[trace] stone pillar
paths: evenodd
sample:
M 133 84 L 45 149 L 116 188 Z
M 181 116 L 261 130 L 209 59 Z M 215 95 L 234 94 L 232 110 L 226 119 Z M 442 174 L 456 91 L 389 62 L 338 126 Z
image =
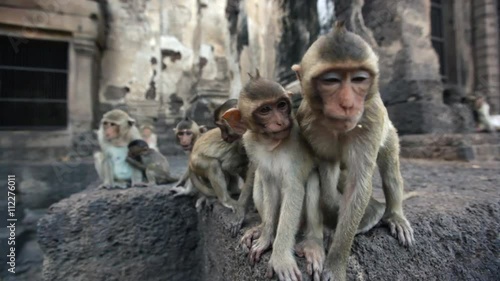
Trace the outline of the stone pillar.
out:
M 500 77 L 499 64 L 499 55 L 498 18 L 495 0 L 477 0 L 472 3 L 473 15 L 473 24 L 475 48 L 474 50 L 476 77 L 475 89 L 476 95 L 486 96 L 491 108 L 491 113 L 500 114 L 500 86 L 499 81 Z
M 94 110 L 97 92 L 96 91 L 96 79 L 95 75 L 97 70 L 96 61 L 97 50 L 94 41 L 80 38 L 75 38 L 71 44 L 70 57 L 70 72 L 68 98 L 68 102 L 70 121 L 70 126 L 74 132 L 83 132 L 91 130 L 94 117 Z
M 335 0 L 336 17 L 348 20 L 346 24 L 349 29 L 359 34 L 372 45 L 380 57 L 380 91 L 385 104 L 388 109 L 390 117 L 400 134 L 416 134 L 453 132 L 457 126 L 454 124 L 458 118 L 450 108 L 443 103 L 443 86 L 440 78 L 438 57 L 431 44 L 430 37 L 430 0 L 375 0 L 371 1 L 355 0 Z

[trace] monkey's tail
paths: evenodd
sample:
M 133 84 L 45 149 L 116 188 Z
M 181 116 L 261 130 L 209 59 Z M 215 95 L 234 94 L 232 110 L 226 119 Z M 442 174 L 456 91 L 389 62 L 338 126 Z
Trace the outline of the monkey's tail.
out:
M 372 228 L 382 219 L 385 212 L 386 205 L 384 201 L 380 202 L 374 198 L 370 196 L 370 200 L 358 228 L 356 234 L 363 233 L 368 231 Z M 403 201 L 418 196 L 422 195 L 422 192 L 416 191 L 411 191 L 403 194 Z
M 205 184 L 200 178 L 198 178 L 200 177 L 192 172 L 190 174 L 190 179 L 194 187 L 200 192 L 206 196 L 216 196 L 216 195 L 213 189 Z

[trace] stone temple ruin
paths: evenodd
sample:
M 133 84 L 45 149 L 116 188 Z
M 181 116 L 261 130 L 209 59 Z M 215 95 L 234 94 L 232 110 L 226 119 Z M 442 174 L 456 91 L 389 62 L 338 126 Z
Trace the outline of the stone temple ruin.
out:
M 123 108 L 140 122 L 154 122 L 159 138 L 160 150 L 167 155 L 183 154 L 175 144 L 171 128 L 185 115 L 212 129 L 211 115 L 214 108 L 228 98 L 237 96 L 242 84 L 248 80 L 247 73 L 257 68 L 263 76 L 275 79 L 291 90 L 298 92 L 297 82 L 290 66 L 298 61 L 309 45 L 321 34 L 328 31 L 335 18 L 347 19 L 347 27 L 360 35 L 371 44 L 380 56 L 381 74 L 381 93 L 390 115 L 401 136 L 402 156 L 414 158 L 433 158 L 451 160 L 500 160 L 500 138 L 487 134 L 474 134 L 475 119 L 470 100 L 483 95 L 491 106 L 491 114 L 500 114 L 499 1 L 491 0 L 402 0 L 348 1 L 344 0 L 291 1 L 241 0 L 129 0 L 0 0 L 0 175 L 16 174 L 19 184 L 19 220 L 24 222 L 18 233 L 20 244 L 28 251 L 41 254 L 35 239 L 36 222 L 50 205 L 85 189 L 97 179 L 91 157 L 97 145 L 93 131 L 103 113 L 112 108 Z M 2 228 L 0 235 L 2 254 L 5 236 Z M 2 210 L 6 204 L 2 196 L 0 204 Z M 215 266 L 219 275 L 224 270 Z M 168 216 L 184 216 L 177 212 Z M 41 256 L 33 264 L 42 263 Z

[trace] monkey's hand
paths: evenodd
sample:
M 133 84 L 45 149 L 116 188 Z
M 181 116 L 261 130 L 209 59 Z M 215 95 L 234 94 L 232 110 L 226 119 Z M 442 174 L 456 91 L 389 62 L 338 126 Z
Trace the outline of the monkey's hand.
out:
M 245 251 L 249 252 L 252 246 L 254 240 L 258 239 L 260 237 L 262 229 L 261 225 L 257 226 L 255 226 L 245 232 L 240 241 L 240 243 Z
M 195 207 L 198 213 L 200 213 L 204 206 L 210 210 L 214 209 L 213 208 L 213 204 L 217 201 L 216 200 L 215 198 L 211 198 L 204 196 L 202 196 L 196 201 L 195 206 Z
M 234 213 L 230 219 L 229 225 L 230 231 L 232 237 L 236 237 L 241 228 L 242 225 L 245 217 L 245 207 L 238 204 L 236 208 L 236 212 Z
M 384 214 L 383 221 L 384 223 L 388 224 L 392 235 L 397 238 L 402 245 L 407 246 L 411 246 L 415 243 L 414 236 L 414 232 L 408 220 L 402 214 L 394 213 Z
M 261 257 L 264 252 L 271 248 L 272 242 L 273 244 L 273 239 L 272 235 L 264 233 L 266 231 L 262 231 L 259 238 L 253 242 L 252 246 L 249 253 L 249 259 L 251 264 L 253 265 L 258 262 L 259 262 Z
M 320 281 L 320 276 L 323 269 L 323 265 L 325 258 L 325 252 L 322 243 L 313 239 L 307 239 L 296 245 L 295 250 L 296 254 L 300 257 L 305 257 L 307 264 L 307 273 L 312 276 L 312 280 L 316 281 Z
M 272 278 L 275 271 L 280 281 L 290 281 L 288 280 L 297 281 L 302 281 L 302 275 L 293 256 L 294 255 L 289 254 L 281 255 L 274 254 L 274 250 L 269 262 L 269 263 L 266 275 L 268 278 Z

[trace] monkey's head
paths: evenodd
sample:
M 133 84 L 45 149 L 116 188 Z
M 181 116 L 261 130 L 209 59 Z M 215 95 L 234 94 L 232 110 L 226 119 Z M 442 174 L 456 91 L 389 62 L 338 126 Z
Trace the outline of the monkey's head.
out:
M 145 124 L 140 127 L 141 135 L 145 138 L 149 138 L 154 132 L 154 126 L 151 124 Z
M 223 117 L 234 131 L 238 134 L 242 135 L 247 129 L 271 139 L 277 140 L 281 140 L 288 137 L 292 128 L 293 124 L 291 113 L 291 102 L 287 92 L 279 83 L 261 78 L 258 69 L 255 76 L 250 75 L 250 79 L 241 91 L 237 109 L 233 108 L 226 111 L 223 115 Z
M 303 57 L 299 65 L 291 66 L 296 73 L 297 77 L 300 81 L 304 98 L 316 114 L 322 115 L 324 121 L 336 131 L 347 132 L 355 127 L 363 115 L 365 102 L 371 99 L 378 91 L 378 77 L 379 73 L 378 58 L 368 43 L 359 36 L 346 30 L 343 22 L 336 22 L 334 29 L 326 35 L 319 38 L 312 44 Z
M 131 127 L 135 125 L 135 120 L 128 115 L 124 110 L 114 109 L 104 114 L 100 125 L 103 132 L 106 140 L 109 141 L 119 138 L 127 134 Z
M 197 139 L 202 133 L 206 132 L 205 126 L 200 126 L 195 122 L 187 117 L 179 122 L 174 130 L 176 136 L 176 140 L 178 144 L 182 147 L 184 151 L 191 151 L 194 144 Z
M 222 139 L 228 143 L 232 143 L 237 140 L 241 139 L 242 135 L 237 133 L 229 124 L 228 121 L 223 118 L 223 114 L 228 110 L 232 108 L 237 108 L 238 104 L 238 99 L 229 99 L 217 108 L 214 112 L 214 121 L 216 125 L 220 130 Z
M 147 143 L 143 140 L 138 139 L 131 141 L 128 145 L 128 155 L 133 158 L 138 158 L 136 157 L 140 156 L 149 151 L 149 147 Z

